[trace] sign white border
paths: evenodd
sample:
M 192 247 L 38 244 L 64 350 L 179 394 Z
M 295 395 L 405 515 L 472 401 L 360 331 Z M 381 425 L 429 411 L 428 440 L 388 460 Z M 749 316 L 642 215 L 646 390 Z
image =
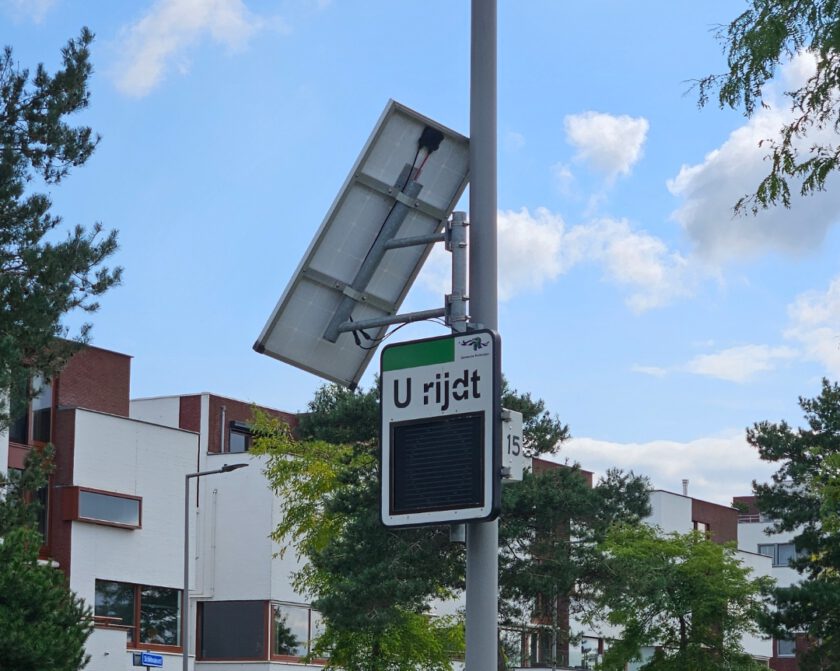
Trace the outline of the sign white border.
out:
M 380 357 L 380 514 L 383 524 L 390 527 L 412 527 L 435 524 L 456 524 L 469 521 L 487 521 L 497 517 L 500 509 L 501 449 L 500 413 L 501 377 L 500 371 L 501 351 L 500 338 L 496 332 L 487 329 L 395 344 L 383 348 Z M 473 412 L 484 412 L 484 440 L 483 505 L 475 507 L 396 514 L 391 513 L 392 465 L 391 425 L 413 420 L 443 418 Z M 420 347 L 431 344 L 431 349 L 445 347 L 448 342 L 452 342 L 453 360 L 444 363 L 437 361 L 424 365 L 416 365 L 387 370 L 386 358 L 393 360 L 399 348 Z M 476 399 L 474 392 L 479 390 L 481 395 Z M 474 371 L 481 379 L 473 378 Z M 410 387 L 412 396 L 407 396 Z

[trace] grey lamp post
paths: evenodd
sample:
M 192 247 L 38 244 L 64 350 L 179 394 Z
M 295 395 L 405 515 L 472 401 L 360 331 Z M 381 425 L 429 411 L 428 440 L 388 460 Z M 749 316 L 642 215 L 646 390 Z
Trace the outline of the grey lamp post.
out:
M 219 469 L 193 473 L 185 475 L 185 506 L 184 529 L 184 556 L 183 567 L 184 575 L 182 599 L 181 627 L 183 671 L 188 671 L 189 649 L 190 636 L 189 623 L 190 606 L 189 601 L 189 543 L 190 509 L 190 479 L 210 475 L 230 472 L 248 466 L 246 463 L 230 464 L 225 464 Z

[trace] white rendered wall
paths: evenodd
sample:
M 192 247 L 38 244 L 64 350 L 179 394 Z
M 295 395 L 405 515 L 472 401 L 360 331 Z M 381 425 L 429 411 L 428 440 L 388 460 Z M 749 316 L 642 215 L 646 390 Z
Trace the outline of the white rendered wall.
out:
M 792 532 L 767 535 L 770 526 L 767 522 L 748 523 L 740 522 L 738 526 L 738 547 L 743 550 L 757 553 L 759 544 L 787 543 L 792 542 L 796 534 Z M 800 580 L 800 576 L 794 569 L 784 566 L 772 567 L 772 575 L 779 586 L 786 587 Z
M 83 522 L 72 522 L 70 587 L 90 604 L 94 602 L 96 578 L 174 588 L 181 588 L 183 580 L 183 498 L 184 476 L 195 468 L 198 435 L 194 433 L 84 410 L 76 410 L 74 485 L 142 497 L 142 528 L 130 530 Z
M 129 413 L 130 418 L 174 428 L 178 428 L 180 424 L 180 397 L 176 396 L 161 397 L 130 400 Z
M 737 553 L 737 557 L 743 566 L 751 570 L 750 579 L 761 577 L 773 577 L 772 561 L 769 557 L 752 552 L 739 549 Z M 769 659 L 772 655 L 772 639 L 752 635 L 744 635 L 741 640 L 743 646 L 746 652 L 756 657 Z
M 126 651 L 126 632 L 118 629 L 96 628 L 87 641 L 85 647 L 86 653 L 90 655 L 90 663 L 86 668 L 92 671 L 124 671 L 132 666 L 131 657 Z
M 219 469 L 224 463 L 250 463 L 249 467 L 228 473 L 203 478 L 201 518 L 203 556 L 200 560 L 206 577 L 204 588 L 208 596 L 216 600 L 272 600 L 305 603 L 304 599 L 291 589 L 291 573 L 299 567 L 293 548 L 287 551 L 282 559 L 275 556 L 281 548 L 268 537 L 280 520 L 279 502 L 269 487 L 263 471 L 266 458 L 245 454 L 206 454 L 205 468 L 209 470 Z
M 658 527 L 665 533 L 677 532 L 682 533 L 687 533 L 693 529 L 692 518 L 692 498 L 660 490 L 656 490 L 650 493 L 651 514 L 643 521 L 649 525 Z

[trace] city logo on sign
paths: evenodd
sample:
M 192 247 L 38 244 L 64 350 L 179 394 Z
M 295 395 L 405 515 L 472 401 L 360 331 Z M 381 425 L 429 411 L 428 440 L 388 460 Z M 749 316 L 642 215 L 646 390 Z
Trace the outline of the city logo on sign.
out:
M 491 340 L 484 341 L 479 336 L 469 339 L 463 340 L 459 343 L 463 346 L 468 346 L 472 347 L 473 351 L 477 351 L 485 347 L 489 346 Z

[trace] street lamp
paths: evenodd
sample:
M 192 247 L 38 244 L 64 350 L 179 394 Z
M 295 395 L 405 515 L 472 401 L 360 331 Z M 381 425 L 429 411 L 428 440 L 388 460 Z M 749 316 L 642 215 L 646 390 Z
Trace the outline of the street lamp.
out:
M 184 558 L 183 566 L 184 578 L 182 601 L 181 627 L 183 671 L 188 671 L 189 647 L 189 614 L 190 610 L 189 597 L 189 533 L 190 511 L 190 479 L 210 475 L 230 472 L 248 466 L 246 463 L 230 464 L 224 464 L 220 469 L 186 474 L 185 479 Z

